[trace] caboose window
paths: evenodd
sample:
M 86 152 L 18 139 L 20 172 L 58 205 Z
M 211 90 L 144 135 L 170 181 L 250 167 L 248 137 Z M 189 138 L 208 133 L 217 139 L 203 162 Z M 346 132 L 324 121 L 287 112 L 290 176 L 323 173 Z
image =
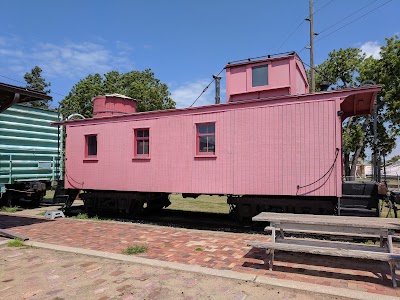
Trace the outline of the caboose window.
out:
M 86 138 L 86 155 L 89 156 L 96 156 L 97 154 L 97 135 L 87 135 Z
M 149 156 L 149 140 L 150 138 L 149 133 L 149 129 L 136 129 L 135 132 L 135 152 L 136 156 Z
M 215 154 L 215 123 L 209 123 L 205 124 L 198 124 L 197 127 L 197 154 Z
M 257 66 L 252 68 L 252 87 L 263 86 L 268 85 L 268 65 L 263 65 L 261 66 Z

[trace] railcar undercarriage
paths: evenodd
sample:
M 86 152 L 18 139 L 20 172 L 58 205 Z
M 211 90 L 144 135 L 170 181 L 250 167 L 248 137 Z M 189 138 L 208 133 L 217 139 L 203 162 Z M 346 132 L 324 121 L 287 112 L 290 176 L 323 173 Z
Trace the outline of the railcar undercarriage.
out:
M 158 211 L 169 206 L 171 203 L 168 198 L 169 194 L 165 193 L 128 192 L 120 191 L 110 191 L 90 190 L 80 194 L 80 198 L 83 200 L 86 211 L 90 214 L 96 214 L 102 212 L 111 212 L 122 213 L 130 215 L 138 215 L 142 213 Z
M 332 215 L 367 216 L 379 216 L 379 201 L 378 184 L 374 182 L 343 182 L 342 198 L 332 197 L 301 196 L 265 195 L 228 195 L 227 202 L 230 206 L 230 215 L 240 222 L 250 222 L 252 217 L 262 212 L 271 212 L 305 214 Z M 169 200 L 169 193 L 160 193 L 113 191 L 91 190 L 86 190 L 79 195 L 83 201 L 87 213 L 92 214 L 98 214 L 102 212 L 106 212 L 121 213 L 132 216 L 159 211 L 167 207 L 172 203 Z M 196 198 L 201 194 L 181 194 L 185 198 L 189 197 Z M 71 205 L 73 201 L 66 204 L 67 207 Z
M 230 212 L 232 216 L 240 222 L 247 221 L 251 221 L 252 217 L 262 212 L 296 213 L 299 214 L 310 214 L 331 215 L 335 214 L 335 210 L 337 201 L 337 198 L 329 197 L 318 198 L 318 200 L 314 197 L 278 196 L 242 195 L 244 196 L 228 196 L 228 203 L 231 207 Z

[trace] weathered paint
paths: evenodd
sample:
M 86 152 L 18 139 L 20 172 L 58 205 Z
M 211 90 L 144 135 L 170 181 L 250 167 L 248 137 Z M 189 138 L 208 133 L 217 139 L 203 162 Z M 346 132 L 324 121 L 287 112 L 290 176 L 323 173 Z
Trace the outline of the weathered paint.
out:
M 114 116 L 115 115 L 128 114 L 136 112 L 136 100 L 123 95 L 115 94 L 108 94 L 110 95 L 98 96 L 93 99 L 93 116 L 96 117 Z
M 380 88 L 375 86 L 356 89 L 270 98 L 251 101 L 245 101 L 195 108 L 139 113 L 129 115 L 72 121 L 65 123 L 67 127 L 66 156 L 66 173 L 65 184 L 69 188 L 131 191 L 221 194 L 341 196 L 341 150 L 334 165 L 336 149 L 341 149 L 341 118 L 338 114 L 338 110 L 343 110 L 342 104 L 354 99 L 354 110 L 345 112 L 351 114 L 357 114 L 358 103 L 365 103 L 368 107 Z M 196 155 L 196 124 L 215 122 L 216 132 L 216 151 L 215 156 L 204 157 Z M 134 156 L 134 129 L 150 128 L 150 155 L 146 158 L 138 158 Z M 98 134 L 97 157 L 85 158 L 85 135 Z M 332 171 L 317 183 L 305 188 L 298 189 L 297 186 L 310 184 L 325 174 L 333 164 Z
M 59 120 L 57 112 L 18 105 L 15 105 L 0 114 L 0 185 L 16 181 L 43 180 L 52 180 L 56 179 L 56 164 L 59 151 L 58 148 L 58 128 L 51 126 L 51 123 Z M 62 139 L 60 145 L 60 151 L 62 148 Z M 59 168 L 60 173 L 62 168 Z

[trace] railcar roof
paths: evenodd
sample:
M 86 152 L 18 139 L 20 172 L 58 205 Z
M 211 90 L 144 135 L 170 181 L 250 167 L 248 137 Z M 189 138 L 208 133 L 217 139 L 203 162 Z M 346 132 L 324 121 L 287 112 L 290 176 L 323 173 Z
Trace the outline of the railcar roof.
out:
M 225 67 L 226 68 L 237 67 L 235 66 L 254 64 L 265 61 L 270 61 L 283 60 L 288 58 L 289 57 L 295 57 L 299 59 L 302 63 L 301 59 L 296 52 L 292 51 L 293 52 L 287 52 L 279 54 L 275 54 L 263 56 L 256 57 L 252 58 L 248 58 L 236 61 L 230 62 L 227 63 Z
M 162 110 L 142 112 L 121 115 L 96 118 L 91 118 L 67 121 L 53 123 L 53 125 L 67 125 L 103 122 L 108 122 L 123 121 L 127 119 L 144 118 L 152 118 L 169 116 L 187 114 L 196 114 L 216 112 L 225 110 L 263 106 L 267 104 L 280 105 L 290 104 L 295 102 L 320 101 L 330 100 L 333 98 L 343 98 L 343 106 L 341 107 L 344 111 L 344 115 L 343 119 L 348 116 L 355 115 L 371 114 L 373 101 L 376 95 L 381 89 L 380 85 L 373 85 L 356 88 L 351 88 L 313 93 L 294 95 L 279 96 L 259 99 L 252 99 L 226 103 L 216 104 L 205 106 Z
M 31 90 L 21 87 L 7 84 L 3 83 L 0 83 L 0 113 L 7 109 L 9 107 L 18 103 L 22 103 L 41 100 L 52 100 L 52 97 L 47 95 L 44 93 Z

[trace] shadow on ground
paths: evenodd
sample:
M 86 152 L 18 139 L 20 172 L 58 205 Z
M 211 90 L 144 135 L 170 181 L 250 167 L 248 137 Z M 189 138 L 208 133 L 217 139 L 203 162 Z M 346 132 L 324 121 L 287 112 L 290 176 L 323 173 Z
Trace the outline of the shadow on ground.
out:
M 25 216 L 11 215 L 0 214 L 0 229 L 11 229 L 15 227 L 27 226 L 39 223 L 49 222 L 51 221 L 42 218 L 26 217 Z
M 385 262 L 367 260 L 352 258 L 336 257 L 332 258 L 325 256 L 320 256 L 304 253 L 288 253 L 275 251 L 274 263 L 273 270 L 279 272 L 296 274 L 297 275 L 305 275 L 319 277 L 331 278 L 345 280 L 351 280 L 376 284 L 380 284 L 391 287 L 392 283 L 391 279 L 387 276 L 390 272 L 389 265 Z M 252 262 L 246 262 L 242 264 L 243 268 L 262 269 L 268 270 L 268 265 L 262 261 L 268 257 L 264 250 L 253 248 L 243 257 L 252 259 Z M 342 272 L 343 268 L 350 271 L 347 274 Z M 260 262 L 254 262 L 254 260 L 260 260 Z M 321 269 L 320 267 L 327 268 L 326 270 Z M 336 268 L 339 272 L 334 272 Z M 311 268 L 306 267 L 311 266 Z

